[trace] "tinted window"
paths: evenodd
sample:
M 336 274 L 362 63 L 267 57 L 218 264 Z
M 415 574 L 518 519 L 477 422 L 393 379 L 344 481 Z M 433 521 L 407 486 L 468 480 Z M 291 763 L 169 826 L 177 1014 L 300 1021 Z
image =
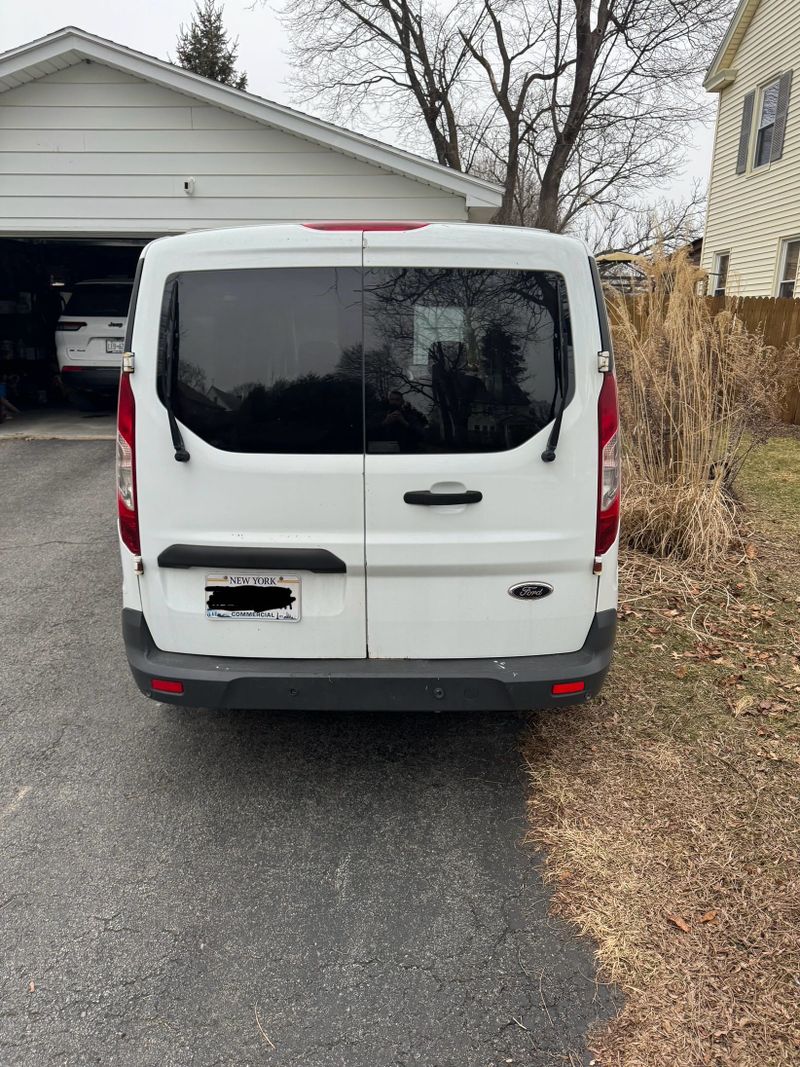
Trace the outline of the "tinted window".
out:
M 558 275 L 547 272 L 412 268 L 367 270 L 364 279 L 366 438 L 369 452 L 484 452 L 510 449 L 528 440 L 553 420 L 560 394 L 563 350 L 568 366 L 567 383 L 573 381 L 568 314 L 563 282 Z
M 124 318 L 127 314 L 132 290 L 132 284 L 103 284 L 101 285 L 77 285 L 66 305 L 65 314 L 76 315 Z
M 561 395 L 564 355 L 568 364 L 567 383 L 572 381 L 569 323 L 562 279 L 544 272 L 436 269 L 285 268 L 281 269 L 187 272 L 173 277 L 166 288 L 162 312 L 159 391 L 164 400 L 167 367 L 171 372 L 173 409 L 179 420 L 215 447 L 232 451 L 290 453 L 360 453 L 365 445 L 370 452 L 476 452 L 505 450 L 523 443 L 553 420 Z
M 173 408 L 178 419 L 208 442 L 221 449 L 245 452 L 303 453 L 361 453 L 363 449 L 363 417 L 361 331 L 361 271 L 356 268 L 291 268 L 189 272 L 173 277 L 167 286 L 162 313 L 159 390 L 163 401 L 167 356 L 173 373 Z

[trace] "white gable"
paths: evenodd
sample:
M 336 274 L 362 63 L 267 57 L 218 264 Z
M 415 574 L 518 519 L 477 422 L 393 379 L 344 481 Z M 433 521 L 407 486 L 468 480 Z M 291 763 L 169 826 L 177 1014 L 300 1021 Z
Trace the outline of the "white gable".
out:
M 291 220 L 466 220 L 490 216 L 500 202 L 497 188 L 216 83 L 71 29 L 0 58 L 0 233 L 157 235 L 200 228 Z
M 5 232 L 115 232 L 157 234 L 200 228 L 293 219 L 467 219 L 464 199 L 365 163 L 281 131 L 93 63 L 84 62 L 13 89 L 0 96 L 0 199 L 0 228 Z M 192 195 L 184 193 L 184 180 L 193 179 Z

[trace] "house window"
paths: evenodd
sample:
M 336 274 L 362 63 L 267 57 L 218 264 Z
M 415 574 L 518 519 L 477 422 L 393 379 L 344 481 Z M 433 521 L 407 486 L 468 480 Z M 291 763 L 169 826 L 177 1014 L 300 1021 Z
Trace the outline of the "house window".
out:
M 769 163 L 771 159 L 773 136 L 778 108 L 778 101 L 780 85 L 780 80 L 778 79 L 763 88 L 761 92 L 761 106 L 757 134 L 754 163 L 755 168 Z
M 785 241 L 783 245 L 782 264 L 778 287 L 778 297 L 793 298 L 797 290 L 796 281 L 797 281 L 798 265 L 800 261 L 800 239 Z
M 711 277 L 712 296 L 725 296 L 730 257 L 730 253 L 722 253 L 716 255 L 714 263 L 714 270 Z

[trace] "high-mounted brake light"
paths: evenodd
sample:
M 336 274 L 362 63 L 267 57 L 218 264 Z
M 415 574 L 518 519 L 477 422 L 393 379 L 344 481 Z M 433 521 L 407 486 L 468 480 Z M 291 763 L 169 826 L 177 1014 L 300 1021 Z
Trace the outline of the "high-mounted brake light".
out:
M 141 554 L 136 494 L 135 441 L 135 404 L 131 384 L 131 374 L 123 373 L 120 377 L 117 418 L 117 455 L 116 459 L 118 512 L 120 535 L 124 544 L 136 557 Z
M 319 222 L 303 223 L 304 227 L 316 230 L 327 231 L 382 231 L 397 232 L 427 227 L 428 223 L 422 222 L 364 222 L 348 221 L 346 222 Z
M 597 519 L 595 553 L 597 559 L 608 551 L 616 539 L 619 527 L 621 478 L 620 463 L 619 420 L 616 379 L 612 371 L 604 373 L 598 404 L 599 454 Z M 599 563 L 595 569 L 599 573 Z

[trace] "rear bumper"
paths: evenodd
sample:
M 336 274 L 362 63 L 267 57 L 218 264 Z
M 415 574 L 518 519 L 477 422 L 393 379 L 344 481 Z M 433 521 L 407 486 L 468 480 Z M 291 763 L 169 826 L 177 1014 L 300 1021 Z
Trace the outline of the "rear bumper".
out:
M 616 629 L 616 610 L 596 614 L 585 643 L 579 651 L 564 654 L 496 659 L 398 660 L 315 660 L 224 658 L 161 651 L 155 645 L 141 611 L 123 609 L 123 633 L 128 659 L 135 681 L 143 693 L 162 702 L 197 707 L 225 709 L 367 711 L 524 710 L 584 702 L 598 693 L 610 665 Z M 584 681 L 585 691 L 563 696 L 552 696 L 553 683 Z M 179 695 L 152 690 L 152 678 L 181 682 L 185 690 Z
M 117 392 L 121 370 L 120 366 L 80 366 L 72 364 L 61 368 L 61 378 L 64 385 L 69 388 L 112 395 Z

